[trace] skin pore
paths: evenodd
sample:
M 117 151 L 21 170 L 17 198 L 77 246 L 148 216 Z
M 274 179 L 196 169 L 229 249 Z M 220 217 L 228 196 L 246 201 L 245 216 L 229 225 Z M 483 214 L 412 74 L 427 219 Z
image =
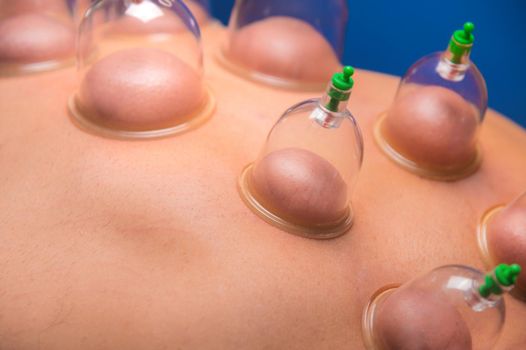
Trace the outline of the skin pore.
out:
M 235 183 L 244 166 L 256 158 L 269 130 L 287 107 L 318 94 L 278 90 L 233 76 L 212 59 L 226 35 L 225 29 L 214 24 L 202 29 L 206 61 L 206 81 L 218 101 L 217 110 L 210 121 L 194 131 L 161 140 L 132 142 L 105 138 L 79 130 L 67 116 L 66 102 L 78 87 L 74 68 L 41 74 L 0 79 L 0 267 L 0 349 L 363 349 L 360 314 L 373 292 L 389 283 L 400 283 L 440 265 L 455 263 L 484 268 L 477 249 L 476 227 L 482 214 L 492 205 L 509 202 L 526 189 L 526 132 L 493 111 L 488 112 L 480 137 L 485 158 L 479 172 L 462 181 L 446 183 L 422 179 L 394 165 L 375 145 L 372 132 L 375 121 L 389 106 L 396 91 L 398 78 L 358 70 L 350 108 L 363 129 L 366 155 L 353 199 L 355 222 L 349 233 L 335 240 L 315 241 L 285 233 L 264 222 L 241 202 Z M 507 321 L 497 349 L 517 350 L 525 348 L 526 304 L 506 295 Z

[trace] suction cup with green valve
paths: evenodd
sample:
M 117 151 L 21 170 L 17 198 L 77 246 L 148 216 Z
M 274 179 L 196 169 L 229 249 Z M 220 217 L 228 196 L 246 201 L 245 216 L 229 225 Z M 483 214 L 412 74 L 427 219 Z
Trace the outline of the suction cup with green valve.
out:
M 240 177 L 239 186 L 240 195 L 250 209 L 268 223 L 288 232 L 312 239 L 331 239 L 342 235 L 349 231 L 353 222 L 353 213 L 351 203 L 352 194 L 363 159 L 363 139 L 358 124 L 347 107 L 354 83 L 353 79 L 354 69 L 347 65 L 342 71 L 334 74 L 324 94 L 319 98 L 315 98 L 300 102 L 286 110 L 271 130 L 259 157 L 245 168 Z

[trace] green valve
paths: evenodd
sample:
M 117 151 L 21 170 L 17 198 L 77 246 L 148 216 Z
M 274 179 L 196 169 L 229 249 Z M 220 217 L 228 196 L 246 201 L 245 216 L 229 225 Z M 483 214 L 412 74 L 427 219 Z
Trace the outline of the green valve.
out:
M 352 78 L 354 74 L 354 68 L 351 66 L 345 66 L 342 72 L 337 73 L 333 75 L 332 82 L 335 87 L 340 90 L 350 90 L 353 88 L 354 82 Z
M 462 58 L 470 53 L 474 42 L 474 35 L 472 34 L 474 30 L 474 24 L 471 22 L 466 22 L 462 30 L 455 31 L 450 41 L 449 50 L 452 54 L 451 62 L 458 64 L 462 62 Z
M 503 294 L 502 287 L 511 287 L 515 285 L 517 278 L 521 271 L 521 267 L 517 264 L 510 265 L 504 264 L 499 264 L 495 269 L 493 274 L 489 274 L 485 276 L 485 283 L 479 287 L 479 292 L 482 297 L 487 298 L 493 295 L 499 295 Z
M 338 107 L 340 103 L 349 100 L 352 89 L 354 85 L 354 81 L 352 77 L 354 73 L 354 68 L 350 66 L 345 66 L 342 72 L 337 73 L 333 75 L 332 81 L 332 85 L 328 93 L 330 100 L 326 107 L 331 111 L 338 112 Z
M 497 278 L 499 283 L 504 286 L 507 287 L 515 285 L 517 278 L 521 271 L 521 267 L 517 264 L 514 264 L 510 266 L 505 264 L 500 264 L 502 265 L 497 266 L 495 270 L 495 275 Z

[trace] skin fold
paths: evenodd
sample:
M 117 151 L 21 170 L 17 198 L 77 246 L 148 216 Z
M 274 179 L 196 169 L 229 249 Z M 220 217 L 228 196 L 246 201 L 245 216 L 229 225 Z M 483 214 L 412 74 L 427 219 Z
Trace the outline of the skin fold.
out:
M 213 23 L 203 30 L 207 82 L 218 103 L 213 119 L 194 131 L 155 141 L 126 141 L 103 138 L 78 129 L 68 117 L 66 102 L 78 87 L 74 68 L 37 75 L 0 78 L 0 349 L 364 349 L 361 334 L 361 312 L 375 290 L 389 283 L 400 283 L 443 264 L 458 263 L 484 268 L 477 249 L 476 227 L 482 214 L 492 205 L 510 202 L 526 189 L 526 132 L 494 111 L 488 111 L 480 136 L 484 158 L 480 171 L 465 180 L 449 183 L 425 180 L 403 170 L 386 158 L 373 141 L 372 130 L 377 117 L 390 106 L 399 80 L 391 76 L 358 70 L 350 108 L 363 129 L 366 154 L 352 202 L 356 220 L 350 232 L 337 239 L 319 242 L 288 234 L 264 222 L 245 206 L 237 193 L 236 181 L 243 168 L 256 158 L 272 125 L 289 106 L 317 94 L 278 90 L 233 76 L 213 59 L 226 35 L 225 29 Z M 526 348 L 526 305 L 506 295 L 507 321 L 497 349 L 517 350 Z

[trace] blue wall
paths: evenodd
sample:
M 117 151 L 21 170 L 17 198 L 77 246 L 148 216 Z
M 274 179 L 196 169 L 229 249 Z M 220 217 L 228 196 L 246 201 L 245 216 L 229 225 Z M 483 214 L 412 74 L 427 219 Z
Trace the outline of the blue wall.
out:
M 402 1 L 382 0 L 349 0 L 350 18 L 343 62 L 362 68 L 398 75 L 403 75 L 408 67 L 420 57 L 432 52 L 445 49 L 453 30 L 460 29 L 465 21 L 469 20 L 475 23 L 476 43 L 471 57 L 486 78 L 489 92 L 489 103 L 491 107 L 512 118 L 519 123 L 526 127 L 526 0 L 486 0 L 447 0 L 433 1 L 411 0 Z M 224 23 L 228 22 L 234 0 L 210 0 L 213 14 Z

